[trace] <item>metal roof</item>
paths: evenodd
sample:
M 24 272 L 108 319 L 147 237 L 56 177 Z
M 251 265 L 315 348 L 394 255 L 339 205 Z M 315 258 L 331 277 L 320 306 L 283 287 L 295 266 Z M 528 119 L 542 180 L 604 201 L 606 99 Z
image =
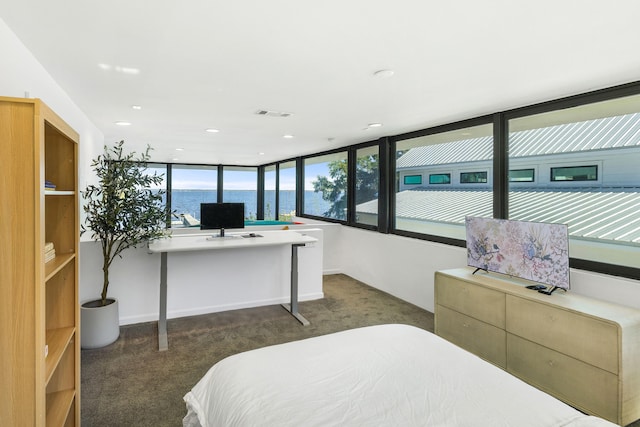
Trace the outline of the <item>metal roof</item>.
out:
M 509 152 L 511 157 L 521 157 L 585 151 L 601 149 L 609 149 L 640 146 L 640 113 L 633 113 L 619 116 L 597 119 L 574 123 L 551 126 L 543 128 L 514 132 L 509 135 Z M 489 136 L 412 148 L 398 159 L 396 165 L 397 169 L 420 167 L 420 166 L 491 160 L 493 155 L 493 138 Z
M 510 218 L 532 221 L 568 224 L 570 236 L 636 244 L 640 244 L 640 189 L 605 188 L 582 191 L 569 190 L 565 191 L 518 190 L 509 193 Z M 491 191 L 473 190 L 428 190 L 423 188 L 403 191 L 396 194 L 396 214 L 398 218 L 463 224 L 466 215 L 493 217 L 492 207 L 493 195 Z M 357 205 L 357 213 L 377 213 L 377 200 Z

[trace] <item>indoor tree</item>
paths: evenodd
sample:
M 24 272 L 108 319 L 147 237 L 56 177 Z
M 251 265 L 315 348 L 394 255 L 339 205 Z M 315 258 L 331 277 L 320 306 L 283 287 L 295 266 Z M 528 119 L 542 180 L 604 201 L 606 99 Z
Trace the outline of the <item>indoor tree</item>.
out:
M 123 149 L 124 141 L 119 141 L 112 147 L 104 146 L 104 152 L 91 162 L 91 166 L 97 178 L 97 184 L 89 184 L 82 193 L 85 202 L 83 209 L 86 214 L 85 224 L 81 225 L 81 234 L 90 229 L 93 237 L 101 242 L 103 261 L 103 284 L 100 301 L 101 306 L 108 305 L 107 296 L 109 284 L 109 269 L 116 256 L 122 257 L 121 253 L 126 249 L 166 236 L 167 212 L 164 201 L 165 191 L 157 187 L 163 182 L 163 174 L 149 173 L 147 169 L 151 147 L 147 146 L 145 152 L 138 154 L 134 152 L 125 153 Z

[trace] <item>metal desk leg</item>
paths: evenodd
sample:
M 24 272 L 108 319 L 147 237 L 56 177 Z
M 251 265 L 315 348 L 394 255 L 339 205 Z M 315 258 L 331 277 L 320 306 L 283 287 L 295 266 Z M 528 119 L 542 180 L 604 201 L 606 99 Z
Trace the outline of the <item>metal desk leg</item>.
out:
M 168 350 L 167 323 L 167 271 L 167 252 L 161 252 L 161 266 L 160 289 L 160 304 L 159 309 L 158 332 L 158 337 L 159 351 L 164 351 Z
M 282 306 L 294 316 L 302 325 L 306 326 L 311 323 L 298 312 L 298 247 L 305 246 L 304 244 L 292 244 L 291 271 L 291 305 L 283 304 Z

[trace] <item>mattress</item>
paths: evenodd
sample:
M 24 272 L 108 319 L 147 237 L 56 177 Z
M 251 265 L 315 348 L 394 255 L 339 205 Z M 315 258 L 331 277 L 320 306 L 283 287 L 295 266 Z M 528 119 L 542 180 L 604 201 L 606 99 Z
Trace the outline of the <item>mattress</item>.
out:
M 600 418 L 585 415 L 547 394 L 527 384 L 497 367 L 429 332 L 412 326 L 392 324 L 360 328 L 259 349 L 231 356 L 216 363 L 184 397 L 188 411 L 182 423 L 188 427 L 273 426 L 504 426 L 524 427 L 565 426 L 570 427 L 611 426 L 615 425 Z

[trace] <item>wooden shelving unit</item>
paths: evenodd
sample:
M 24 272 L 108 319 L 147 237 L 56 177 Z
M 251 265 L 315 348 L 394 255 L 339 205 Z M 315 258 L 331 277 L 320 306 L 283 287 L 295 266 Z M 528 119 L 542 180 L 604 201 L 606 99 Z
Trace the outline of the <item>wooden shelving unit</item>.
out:
M 40 100 L 0 97 L 0 136 L 3 152 L 3 177 L 0 181 L 0 193 L 4 196 L 0 206 L 0 247 L 2 255 L 0 259 L 0 346 L 0 375 L 3 379 L 3 397 L 0 401 L 0 420 L 7 425 L 42 426 L 80 426 L 80 335 L 78 293 L 78 260 L 79 238 L 77 166 L 78 134 Z M 45 263 L 45 245 L 53 242 L 56 257 Z M 45 189 L 45 180 L 55 183 L 56 190 Z

